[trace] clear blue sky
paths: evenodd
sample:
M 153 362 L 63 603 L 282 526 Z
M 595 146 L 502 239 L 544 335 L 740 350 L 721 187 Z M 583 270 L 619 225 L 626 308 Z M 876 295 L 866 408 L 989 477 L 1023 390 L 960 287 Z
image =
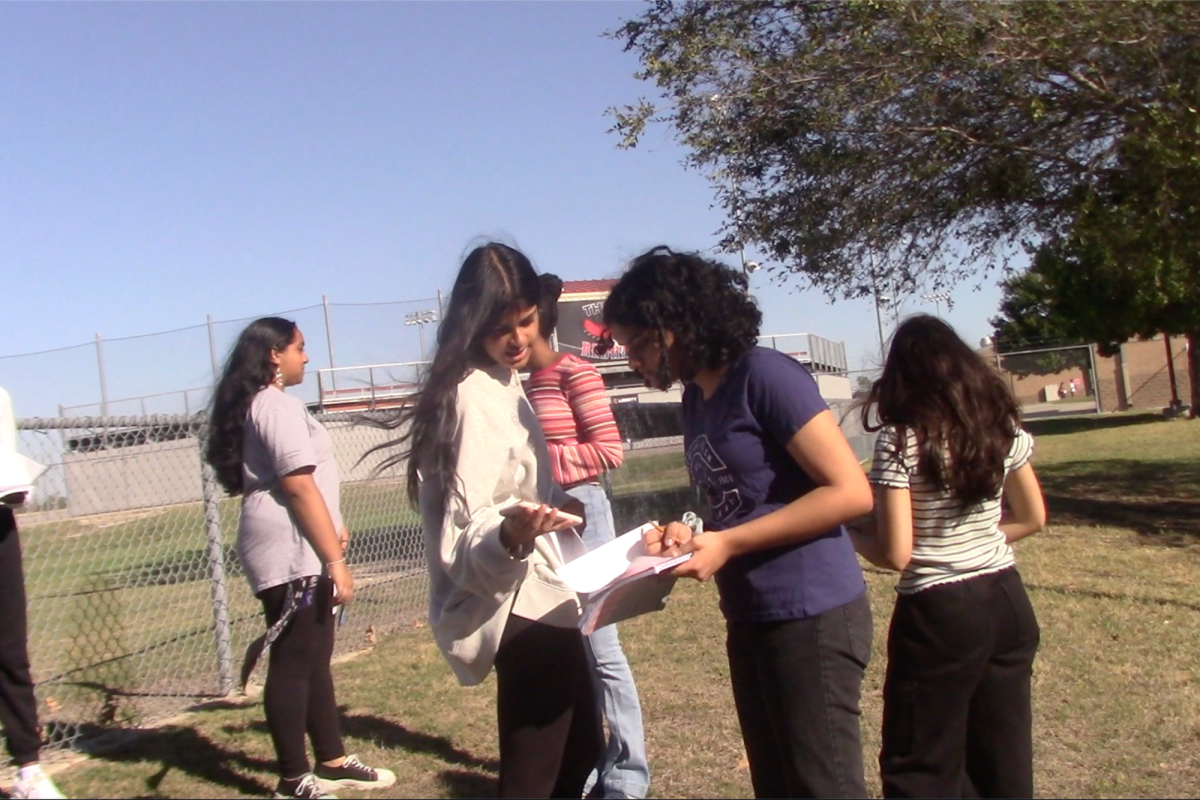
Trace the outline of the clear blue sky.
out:
M 140 334 L 315 305 L 325 293 L 334 304 L 427 298 L 450 287 L 459 259 L 478 236 L 497 236 L 526 250 L 539 268 L 572 279 L 616 276 L 628 258 L 657 243 L 697 250 L 713 246 L 722 217 L 705 177 L 680 166 L 682 152 L 660 128 L 637 151 L 618 151 L 604 110 L 654 92 L 633 78 L 637 62 L 601 33 L 642 10 L 637 3 L 1 3 L 0 8 L 0 262 L 9 285 L 0 357 Z M 212 380 L 206 330 L 104 345 L 110 399 L 198 386 Z M 764 333 L 808 331 L 845 342 L 852 368 L 878 351 L 875 312 L 869 301 L 831 303 L 818 292 L 780 286 L 762 270 L 751 281 L 765 314 Z M 0 359 L 0 377 L 22 416 L 56 413 L 56 406 L 99 401 L 94 346 L 39 356 Z M 337 363 L 415 359 L 418 341 L 395 307 L 338 307 L 333 325 Z M 948 319 L 972 344 L 985 335 L 999 295 L 991 281 L 979 291 L 960 285 Z M 313 367 L 327 365 L 320 310 L 296 315 L 314 346 Z M 218 328 L 219 349 L 225 351 L 238 325 Z M 916 299 L 900 313 L 934 308 Z

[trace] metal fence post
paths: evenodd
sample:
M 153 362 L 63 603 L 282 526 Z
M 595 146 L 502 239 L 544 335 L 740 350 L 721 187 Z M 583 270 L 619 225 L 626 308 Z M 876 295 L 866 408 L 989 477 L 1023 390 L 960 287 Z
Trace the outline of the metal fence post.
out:
M 217 659 L 219 690 L 221 694 L 229 694 L 233 689 L 232 633 L 229 615 L 224 554 L 221 532 L 219 500 L 220 494 L 214 470 L 204 457 L 208 435 L 208 421 L 206 415 L 200 414 L 192 419 L 192 424 L 197 426 L 200 451 L 202 492 L 211 587 L 212 609 Z
M 214 323 L 211 314 L 206 315 L 208 336 L 210 352 L 210 359 L 212 366 L 214 393 L 216 385 L 219 381 L 220 377 L 220 367 L 217 355 L 214 331 Z
M 102 351 L 102 339 L 98 331 L 95 335 L 95 342 L 97 361 L 101 401 L 101 406 L 100 413 L 102 417 L 108 416 L 108 401 L 106 381 Z
M 327 349 L 329 360 L 329 364 L 331 371 L 331 378 L 332 390 L 336 392 L 336 373 L 332 371 L 336 366 L 332 341 L 332 337 L 330 321 L 329 303 L 326 295 L 322 294 L 322 301 L 327 342 Z

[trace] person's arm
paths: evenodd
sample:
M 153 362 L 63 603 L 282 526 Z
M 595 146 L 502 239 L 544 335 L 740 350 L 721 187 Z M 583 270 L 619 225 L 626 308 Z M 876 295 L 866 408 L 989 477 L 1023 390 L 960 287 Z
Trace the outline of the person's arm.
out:
M 353 582 L 344 559 L 344 551 L 324 497 L 317 486 L 313 474 L 316 467 L 306 466 L 280 477 L 280 487 L 291 511 L 301 531 L 328 570 L 331 578 L 337 588 L 339 602 L 348 603 L 352 600 L 354 592 Z
M 509 407 L 497 408 L 497 396 L 486 391 L 486 384 L 469 379 L 459 385 L 458 424 L 459 453 L 457 475 L 462 496 L 451 491 L 441 514 L 438 555 L 440 565 L 453 582 L 474 594 L 500 601 L 516 590 L 524 579 L 528 569 L 527 558 L 538 535 L 567 526 L 554 524 L 548 507 L 505 517 L 500 511 L 520 499 L 511 458 L 513 448 L 504 440 L 527 439 L 528 431 L 514 429 Z M 421 485 L 422 516 L 428 516 L 441 492 L 441 485 L 435 477 L 428 475 Z M 498 503 L 496 498 L 508 496 L 510 500 Z
M 801 542 L 825 533 L 840 524 L 870 511 L 873 501 L 870 487 L 858 461 L 830 411 L 826 410 L 815 415 L 786 442 L 789 454 L 818 486 L 813 490 L 775 511 L 724 531 L 705 532 L 684 543 L 680 552 L 693 552 L 693 557 L 676 569 L 675 574 L 706 580 L 735 555 Z
M 879 536 L 874 510 L 872 513 L 864 515 L 848 523 L 846 527 L 856 552 L 872 564 L 890 570 L 895 568 L 888 560 L 884 544 Z M 880 491 L 875 490 L 875 503 L 877 509 L 881 501 Z
M 564 377 L 563 391 L 575 421 L 577 444 L 548 442 L 548 449 L 555 464 L 555 475 L 598 475 L 605 470 L 619 467 L 623 462 L 624 453 L 620 436 L 602 378 L 593 365 L 582 362 Z
M 1045 503 L 1038 479 L 1031 464 L 1027 462 L 1020 467 L 1009 472 L 1004 482 L 1004 495 L 1008 500 L 1012 513 L 1010 519 L 999 526 L 1009 544 L 1042 530 L 1045 526 L 1047 517 Z

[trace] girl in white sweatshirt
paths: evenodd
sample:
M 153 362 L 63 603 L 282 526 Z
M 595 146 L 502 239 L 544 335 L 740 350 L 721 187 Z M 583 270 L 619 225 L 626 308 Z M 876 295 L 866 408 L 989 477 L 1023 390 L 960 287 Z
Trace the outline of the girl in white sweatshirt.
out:
M 576 533 L 558 519 L 558 509 L 583 517 L 583 506 L 552 481 L 544 434 L 516 375 L 528 363 L 530 342 L 538 335 L 539 279 L 528 259 L 513 248 L 491 242 L 472 251 L 462 265 L 438 331 L 438 349 L 420 393 L 394 424 L 407 427 L 399 442 L 407 459 L 408 496 L 420 508 L 430 579 L 430 622 L 436 641 L 463 686 L 481 683 L 495 665 L 497 673 L 501 797 L 580 797 L 586 778 L 601 754 L 602 737 L 582 638 L 578 630 L 580 599 L 558 579 L 555 568 L 587 551 Z M 520 500 L 534 503 L 533 510 L 513 509 Z

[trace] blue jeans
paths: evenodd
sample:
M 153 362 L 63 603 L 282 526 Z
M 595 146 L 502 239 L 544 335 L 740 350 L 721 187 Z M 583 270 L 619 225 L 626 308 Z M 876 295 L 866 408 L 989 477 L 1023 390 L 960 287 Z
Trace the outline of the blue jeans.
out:
M 620 645 L 616 625 L 609 625 L 596 631 L 585 639 L 598 704 L 607 719 L 609 738 L 600 762 L 585 786 L 585 794 L 598 794 L 606 798 L 632 797 L 644 798 L 648 792 L 650 776 L 645 749 L 642 715 L 637 691 L 629 665 Z M 581 536 L 587 548 L 593 549 L 613 540 L 615 536 L 611 507 L 602 487 L 591 484 L 584 484 L 566 490 L 585 505 L 587 524 Z

